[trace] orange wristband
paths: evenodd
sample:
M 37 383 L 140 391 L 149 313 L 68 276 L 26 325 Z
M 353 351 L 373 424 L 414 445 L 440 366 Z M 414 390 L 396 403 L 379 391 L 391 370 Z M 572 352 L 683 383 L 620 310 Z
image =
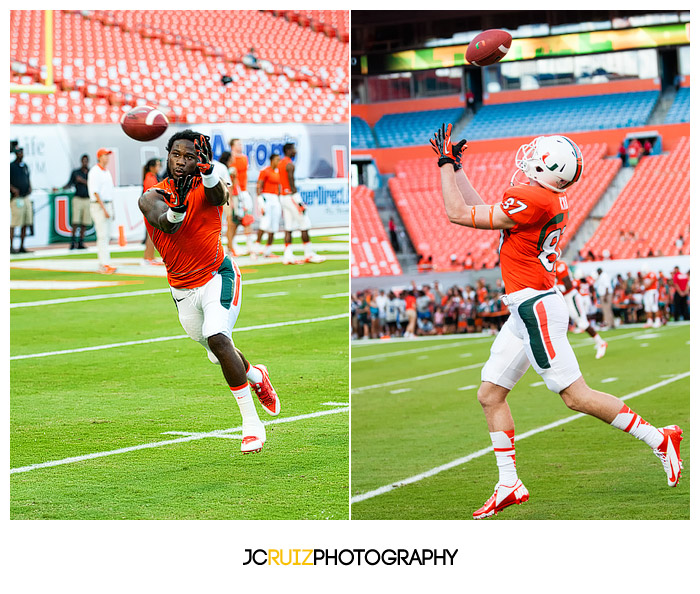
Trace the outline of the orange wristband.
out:
M 475 217 L 475 206 L 472 206 L 471 212 L 471 216 L 472 220 L 473 228 L 476 228 Z
M 490 227 L 492 231 L 494 229 L 493 224 L 493 217 L 494 205 L 491 205 L 490 209 L 489 210 L 489 217 Z

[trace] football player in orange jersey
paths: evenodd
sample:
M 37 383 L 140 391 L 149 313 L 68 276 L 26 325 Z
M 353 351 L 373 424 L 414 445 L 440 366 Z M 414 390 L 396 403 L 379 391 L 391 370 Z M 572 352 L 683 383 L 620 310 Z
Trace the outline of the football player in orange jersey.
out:
M 642 303 L 646 316 L 645 328 L 651 327 L 658 328 L 662 326 L 659 314 L 659 302 L 658 279 L 657 274 L 649 270 L 648 264 L 644 264 L 641 271 L 643 275 L 644 290 Z
M 529 494 L 516 472 L 514 422 L 506 397 L 531 364 L 550 390 L 559 394 L 570 409 L 594 416 L 644 441 L 661 460 L 669 486 L 677 485 L 682 467 L 680 456 L 681 429 L 675 424 L 658 430 L 628 408 L 619 398 L 590 388 L 582 376 L 574 353 L 567 339 L 568 313 L 564 297 L 555 288 L 555 264 L 559 256 L 558 244 L 568 220 L 567 188 L 579 180 L 584 164 L 579 148 L 568 138 L 561 136 L 538 137 L 518 150 L 515 161 L 517 169 L 500 203 L 491 205 L 485 203 L 471 183 L 461 164 L 467 141 L 451 143 L 451 125 L 443 125 L 430 142 L 438 156 L 442 193 L 447 216 L 452 223 L 478 229 L 499 230 L 501 234 L 500 251 L 501 270 L 506 293 L 502 298 L 511 313 L 492 345 L 490 356 L 482 371 L 478 399 L 484 411 L 499 471 L 499 478 L 492 496 L 472 515 L 476 519 L 489 517 L 509 506 L 527 501 Z
M 233 160 L 233 165 L 231 169 L 231 174 L 232 180 L 235 174 L 235 184 L 237 187 L 238 216 L 240 219 L 246 241 L 248 254 L 252 254 L 255 236 L 252 227 L 254 221 L 253 212 L 254 211 L 252 198 L 247 188 L 248 182 L 248 158 L 243 152 L 243 145 L 241 139 L 235 138 L 230 141 L 231 152 Z
M 203 345 L 212 363 L 220 364 L 224 377 L 238 404 L 242 417 L 242 453 L 260 452 L 266 439 L 265 427 L 259 419 L 251 393 L 250 381 L 264 409 L 273 416 L 279 414 L 279 400 L 270 382 L 265 365 L 251 365 L 234 345 L 231 334 L 241 308 L 241 276 L 238 267 L 224 252 L 220 238 L 222 226 L 222 207 L 228 199 L 228 188 L 214 171 L 211 148 L 208 137 L 190 130 L 185 130 L 172 135 L 167 144 L 167 178 L 144 193 L 139 200 L 139 206 L 145 218 L 147 230 L 164 261 L 172 296 L 178 311 L 179 320 L 189 337 Z
M 284 156 L 280 162 L 278 168 L 280 178 L 281 190 L 280 201 L 282 210 L 285 233 L 285 246 L 283 260 L 284 264 L 297 264 L 293 254 L 292 241 L 292 231 L 300 230 L 304 251 L 304 260 L 299 263 L 307 262 L 318 263 L 326 260 L 314 252 L 310 239 L 308 231 L 312 226 L 304 204 L 299 195 L 295 180 L 295 166 L 293 160 L 296 155 L 296 148 L 294 143 L 286 143 L 283 147 Z
M 279 197 L 280 191 L 280 182 L 278 168 L 280 157 L 278 153 L 271 153 L 269 166 L 260 172 L 257 184 L 258 203 L 261 215 L 257 238 L 252 256 L 261 254 L 268 258 L 279 257 L 272 253 L 272 246 L 275 232 L 279 229 L 281 214 L 281 209 Z M 262 247 L 262 240 L 265 233 L 269 234 L 265 248 Z
M 594 340 L 596 348 L 596 360 L 601 358 L 605 355 L 608 344 L 600 336 L 598 332 L 590 325 L 583 300 L 570 275 L 569 268 L 567 264 L 562 260 L 557 260 L 555 267 L 557 285 L 564 297 L 567 304 L 570 319 L 575 323 L 578 332 L 587 332 Z

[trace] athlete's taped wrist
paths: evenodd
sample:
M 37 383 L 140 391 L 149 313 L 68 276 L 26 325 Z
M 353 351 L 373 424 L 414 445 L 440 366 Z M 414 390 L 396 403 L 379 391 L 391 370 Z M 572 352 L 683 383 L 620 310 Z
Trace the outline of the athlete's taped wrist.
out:
M 166 217 L 168 221 L 174 224 L 179 223 L 183 221 L 186 215 L 186 211 L 181 213 L 173 211 L 170 207 L 166 212 Z
M 202 179 L 203 183 L 206 188 L 212 188 L 218 185 L 220 179 L 217 174 L 212 172 L 211 174 L 201 174 Z

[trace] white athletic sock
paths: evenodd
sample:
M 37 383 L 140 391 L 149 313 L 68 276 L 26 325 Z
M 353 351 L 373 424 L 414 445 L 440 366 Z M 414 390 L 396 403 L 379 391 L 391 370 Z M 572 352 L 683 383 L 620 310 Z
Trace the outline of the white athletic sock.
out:
M 264 256 L 269 256 L 272 252 L 272 245 L 270 244 L 271 245 L 266 245 L 264 249 Z
M 259 383 L 263 380 L 263 375 L 261 371 L 256 367 L 252 365 L 248 365 L 250 366 L 246 372 L 247 378 L 250 382 L 255 383 Z
M 651 425 L 624 404 L 618 414 L 612 422 L 611 425 L 621 430 L 626 432 L 643 441 L 652 448 L 656 449 L 663 443 L 663 434 L 655 427 Z
M 595 342 L 596 346 L 601 346 L 605 342 L 598 333 L 593 338 Z
M 291 244 L 285 244 L 284 253 L 284 258 L 287 259 L 293 259 L 293 249 Z
M 305 257 L 309 257 L 313 254 L 313 250 L 311 241 L 303 243 Z
M 230 387 L 238 405 L 242 416 L 243 425 L 250 425 L 259 424 L 260 422 L 251 393 L 249 384 L 247 383 L 238 387 Z
M 254 242 L 253 238 L 253 234 L 249 233 L 250 234 L 246 234 L 246 244 L 249 254 L 253 249 Z
M 514 486 L 518 479 L 516 469 L 514 439 L 514 430 L 505 431 L 489 432 L 491 438 L 499 472 L 499 483 L 508 486 Z

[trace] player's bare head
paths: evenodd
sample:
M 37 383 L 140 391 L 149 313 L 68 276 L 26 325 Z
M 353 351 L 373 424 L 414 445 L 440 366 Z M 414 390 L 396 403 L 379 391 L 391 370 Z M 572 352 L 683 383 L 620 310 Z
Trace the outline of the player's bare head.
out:
M 564 136 L 554 135 L 538 137 L 528 144 L 520 147 L 516 153 L 515 162 L 517 169 L 511 179 L 511 185 L 535 183 L 555 192 L 563 192 L 580 179 L 583 169 L 583 158 L 579 147 L 571 140 Z
M 235 154 L 240 154 L 242 151 L 242 142 L 239 138 L 235 138 L 230 140 L 229 144 L 231 148 L 231 152 Z
M 276 153 L 272 153 L 270 156 L 270 165 L 272 168 L 276 168 L 280 160 L 280 155 Z
M 87 167 L 89 162 L 89 157 L 87 154 L 83 154 L 81 157 L 81 164 L 83 167 Z
M 169 177 L 178 178 L 183 175 L 190 175 L 195 173 L 197 169 L 197 155 L 194 144 L 195 140 L 200 138 L 200 133 L 188 129 L 176 133 L 169 138 L 166 148 L 168 153 L 167 164 L 167 172 Z
M 283 152 L 285 156 L 292 158 L 296 155 L 296 147 L 294 143 L 287 143 L 283 145 Z

